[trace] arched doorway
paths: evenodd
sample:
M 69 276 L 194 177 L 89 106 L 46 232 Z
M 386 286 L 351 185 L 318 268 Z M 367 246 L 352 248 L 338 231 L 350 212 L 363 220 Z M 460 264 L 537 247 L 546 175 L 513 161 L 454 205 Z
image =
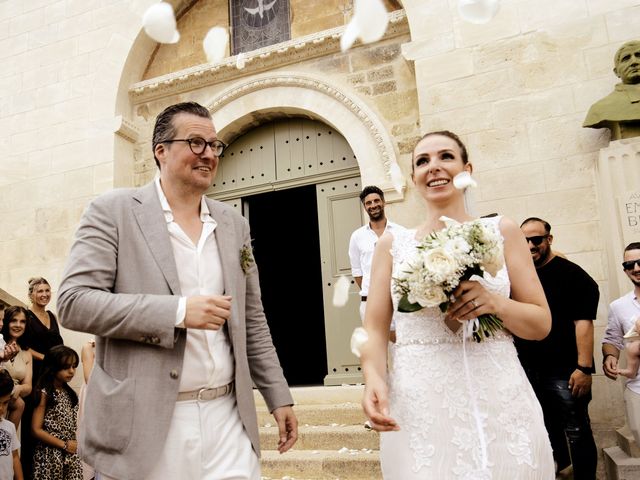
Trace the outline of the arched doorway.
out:
M 358 359 L 348 350 L 351 331 L 359 324 L 357 290 L 354 285 L 348 306 L 337 309 L 332 303 L 333 284 L 340 275 L 350 275 L 350 269 L 347 252 L 350 233 L 362 224 L 362 211 L 358 196 L 361 186 L 356 158 L 343 136 L 333 128 L 321 122 L 297 117 L 268 122 L 238 137 L 223 154 L 215 182 L 208 194 L 230 204 L 248 218 L 251 226 L 254 253 L 260 273 L 263 303 L 276 348 L 288 382 L 293 385 L 354 383 L 361 381 Z

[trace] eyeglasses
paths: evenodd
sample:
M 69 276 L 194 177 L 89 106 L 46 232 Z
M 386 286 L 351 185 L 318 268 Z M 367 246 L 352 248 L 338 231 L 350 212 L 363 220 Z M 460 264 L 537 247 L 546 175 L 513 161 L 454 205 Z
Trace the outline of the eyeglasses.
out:
M 628 271 L 629 270 L 633 270 L 636 265 L 640 265 L 640 259 L 636 259 L 638 260 L 631 260 L 622 262 L 623 269 Z
M 196 155 L 200 155 L 204 153 L 206 146 L 210 147 L 214 155 L 218 157 L 221 156 L 224 150 L 227 146 L 225 143 L 217 139 L 209 142 L 200 137 L 195 137 L 188 139 L 178 139 L 166 140 L 159 143 L 187 142 L 192 152 Z
M 526 241 L 531 243 L 535 246 L 539 246 L 542 242 L 542 241 L 548 237 L 548 235 L 540 235 L 538 236 L 526 237 Z

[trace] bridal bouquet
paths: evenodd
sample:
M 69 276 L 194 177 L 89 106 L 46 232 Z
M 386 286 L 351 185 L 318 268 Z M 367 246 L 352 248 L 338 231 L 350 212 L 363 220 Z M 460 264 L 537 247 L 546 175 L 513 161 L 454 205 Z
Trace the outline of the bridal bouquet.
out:
M 394 279 L 394 291 L 401 296 L 397 310 L 401 312 L 414 312 L 426 307 L 439 307 L 443 313 L 447 310 L 451 302 L 451 295 L 461 281 L 471 279 L 475 275 L 483 278 L 485 271 L 494 277 L 503 266 L 503 253 L 501 237 L 495 225 L 485 223 L 479 220 L 461 223 L 446 217 L 440 217 L 446 226 L 443 230 L 431 233 L 417 247 L 416 255 L 404 262 L 399 269 L 399 274 Z M 477 343 L 503 329 L 503 322 L 493 314 L 485 314 L 469 322 L 467 332 Z

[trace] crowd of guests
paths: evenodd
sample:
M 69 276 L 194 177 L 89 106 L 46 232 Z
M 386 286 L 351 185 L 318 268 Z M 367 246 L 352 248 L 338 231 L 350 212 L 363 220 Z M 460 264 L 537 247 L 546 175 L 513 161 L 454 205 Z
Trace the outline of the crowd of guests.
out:
M 0 478 L 20 480 L 87 480 L 93 478 L 93 471 L 81 462 L 77 453 L 77 427 L 81 399 L 69 385 L 80 362 L 77 352 L 63 344 L 56 316 L 47 307 L 51 299 L 51 287 L 45 278 L 37 277 L 29 280 L 28 293 L 31 305 L 28 309 L 21 306 L 0 306 L 0 436 L 3 440 L 3 450 L 0 454 Z M 93 345 L 90 341 L 82 350 L 85 380 L 88 376 L 93 358 Z

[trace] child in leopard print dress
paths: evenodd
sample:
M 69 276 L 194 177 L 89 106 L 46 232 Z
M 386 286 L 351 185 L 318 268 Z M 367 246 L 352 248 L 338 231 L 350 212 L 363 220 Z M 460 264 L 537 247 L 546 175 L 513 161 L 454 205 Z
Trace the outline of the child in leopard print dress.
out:
M 77 425 L 78 397 L 68 384 L 71 380 L 79 363 L 79 357 L 73 349 L 59 344 L 45 354 L 43 371 L 36 393 L 39 402 L 33 413 L 32 428 L 34 436 L 38 442 L 34 454 L 34 480 L 82 480 L 82 467 L 77 451 L 76 431 Z

